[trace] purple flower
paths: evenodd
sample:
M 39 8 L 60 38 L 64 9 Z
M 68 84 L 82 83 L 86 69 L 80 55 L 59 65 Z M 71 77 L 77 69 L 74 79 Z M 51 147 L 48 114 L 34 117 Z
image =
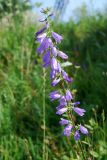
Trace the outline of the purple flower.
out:
M 71 101 L 73 98 L 70 91 L 68 89 L 66 92 L 66 96 L 65 96 L 67 101 Z
M 49 24 L 47 22 L 45 26 L 46 27 L 44 27 L 40 30 L 37 32 L 36 31 L 36 36 L 40 35 L 41 34 L 48 28 L 49 28 Z
M 57 73 L 61 73 L 61 67 L 59 63 L 58 63 L 54 57 L 53 58 L 51 61 L 51 68 L 50 75 L 50 79 L 52 79 L 56 78 Z
M 60 98 L 62 96 L 57 92 L 59 91 L 55 91 L 51 92 L 49 96 L 52 101 Z
M 50 73 L 50 79 L 54 79 L 56 77 L 56 73 L 58 73 L 54 70 L 51 70 Z
M 51 49 L 52 53 L 55 58 L 57 55 L 57 50 L 52 44 Z
M 60 78 L 58 79 L 55 78 L 51 84 L 51 86 L 55 86 L 59 83 L 61 79 Z
M 67 104 L 65 96 L 62 96 L 60 99 L 60 105 L 66 106 Z
M 62 125 L 66 125 L 70 122 L 68 120 L 61 118 L 60 119 L 59 124 Z
M 60 105 L 56 107 L 56 111 L 57 110 L 64 108 L 64 105 Z
M 75 105 L 75 106 L 80 104 L 80 102 L 78 101 L 76 102 L 74 102 L 73 105 Z
M 52 42 L 50 38 L 44 38 L 40 45 L 37 49 L 37 51 L 39 54 L 43 54 L 44 51 L 51 45 L 52 45 Z
M 51 53 L 50 50 L 47 50 L 47 51 L 44 55 L 42 59 L 44 63 L 43 65 L 44 67 L 48 67 L 50 64 L 50 59 L 51 61 L 50 57 Z
M 68 125 L 64 128 L 63 135 L 66 136 L 70 136 L 71 132 L 73 128 L 73 126 L 72 125 Z
M 52 32 L 52 36 L 58 44 L 59 43 L 60 43 L 63 38 L 63 37 L 58 34 L 54 32 Z
M 43 18 L 39 19 L 39 22 L 45 22 L 46 20 L 46 18 Z
M 67 111 L 69 109 L 65 108 L 60 108 L 62 109 L 57 110 L 56 114 L 61 115 Z
M 80 138 L 80 134 L 78 130 L 77 130 L 74 135 L 74 138 L 77 142 Z
M 58 51 L 58 56 L 62 58 L 63 59 L 68 59 L 68 56 L 64 53 L 62 51 Z
M 63 79 L 69 83 L 73 82 L 72 81 L 72 79 L 68 77 L 68 75 L 63 69 L 62 71 L 62 75 Z
M 51 60 L 51 69 L 53 70 L 57 70 L 58 68 L 58 64 L 56 58 L 53 57 Z
M 36 39 L 39 43 L 40 44 L 38 48 L 37 47 L 37 52 L 42 56 L 43 66 L 44 67 L 48 67 L 49 65 L 50 72 L 51 86 L 56 86 L 60 81 L 60 89 L 61 87 L 61 82 L 66 83 L 71 83 L 73 80 L 68 75 L 61 67 L 60 60 L 64 60 L 68 59 L 68 56 L 63 52 L 58 50 L 56 46 L 57 43 L 60 43 L 63 38 L 63 37 L 55 32 L 51 31 L 51 37 L 48 33 L 48 31 L 46 31 L 49 27 L 48 21 L 48 17 L 52 16 L 52 14 L 48 14 L 44 19 L 40 20 L 41 22 L 45 22 L 46 25 L 40 30 L 35 34 L 36 38 Z M 71 105 L 71 109 L 75 112 L 80 116 L 83 116 L 85 112 L 85 109 L 80 108 L 76 107 L 81 103 L 79 102 L 73 102 L 71 101 L 73 100 L 72 92 L 69 91 L 71 90 L 64 88 L 61 89 L 64 90 L 62 94 L 56 90 L 57 91 L 54 91 L 49 94 L 49 99 L 50 97 L 51 101 L 58 100 L 59 104 L 56 108 L 56 114 L 59 115 L 66 115 L 67 118 L 68 116 L 68 119 L 60 118 L 59 124 L 63 126 L 66 125 L 63 131 L 63 135 L 66 136 L 70 136 L 72 130 L 74 129 L 73 135 L 75 140 L 78 141 L 80 137 L 80 134 L 84 134 L 87 135 L 88 133 L 88 129 L 81 125 L 78 126 L 78 124 L 74 126 L 75 125 L 71 125 L 75 123 L 73 120 L 72 116 L 70 121 L 69 119 L 69 105 Z M 43 8 L 42 13 L 45 13 L 45 11 Z M 62 65 L 63 68 L 66 65 Z M 66 94 L 65 92 L 66 90 Z M 72 102 L 72 104 L 70 103 Z M 64 82 L 65 81 L 67 82 Z
M 77 107 L 73 107 L 73 109 L 79 116 L 83 116 L 84 114 L 84 112 L 87 112 L 85 110 Z
M 88 132 L 87 128 L 83 127 L 85 126 L 80 125 L 80 129 L 81 133 L 82 133 L 86 135 L 88 134 Z
M 61 67 L 59 63 L 57 63 L 57 72 L 60 73 L 61 73 Z
M 44 33 L 39 35 L 38 35 L 36 39 L 38 42 L 42 43 L 42 42 L 46 36 L 48 34 Z

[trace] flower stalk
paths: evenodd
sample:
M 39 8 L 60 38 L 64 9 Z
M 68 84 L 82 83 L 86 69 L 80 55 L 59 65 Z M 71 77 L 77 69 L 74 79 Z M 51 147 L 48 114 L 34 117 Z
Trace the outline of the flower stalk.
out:
M 50 100 L 52 101 L 56 100 L 60 103 L 59 104 L 56 108 L 56 114 L 60 116 L 61 116 L 59 123 L 60 125 L 64 126 L 63 135 L 65 136 L 69 136 L 73 134 L 74 136 L 75 141 L 78 141 L 80 138 L 81 134 L 87 135 L 88 134 L 88 130 L 83 125 L 79 124 L 75 124 L 74 118 L 76 113 L 79 117 L 83 117 L 86 111 L 83 109 L 79 107 L 80 102 L 75 102 L 74 99 L 74 95 L 70 89 L 66 87 L 70 84 L 71 85 L 73 81 L 73 78 L 69 77 L 68 73 L 65 71 L 61 64 L 62 59 L 64 61 L 66 61 L 68 59 L 68 55 L 57 48 L 57 46 L 63 39 L 63 37 L 57 33 L 52 30 L 50 23 L 50 18 L 52 15 L 53 14 L 48 14 L 49 12 L 48 10 L 46 13 L 44 9 L 45 17 L 45 19 L 41 22 L 45 23 L 45 26 L 36 33 L 36 40 L 39 44 L 39 46 L 37 49 L 38 54 L 42 57 L 43 65 L 44 68 L 50 68 L 50 76 L 51 84 L 52 88 L 56 88 L 56 86 L 59 86 L 59 89 L 57 90 L 52 91 L 49 95 Z

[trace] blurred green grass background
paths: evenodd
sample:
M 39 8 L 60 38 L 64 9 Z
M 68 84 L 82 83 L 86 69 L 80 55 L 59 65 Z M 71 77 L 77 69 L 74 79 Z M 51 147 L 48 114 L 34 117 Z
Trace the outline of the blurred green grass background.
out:
M 16 5 L 9 2 L 0 1 L 0 10 L 2 11 L 0 14 L 0 138 L 0 160 L 43 160 L 43 148 L 44 142 L 46 147 L 45 154 L 45 160 L 85 160 L 81 151 L 81 147 L 84 153 L 85 159 L 90 160 L 107 160 L 107 121 L 106 117 L 107 113 L 107 18 L 106 13 L 95 13 L 89 16 L 86 12 L 85 14 L 81 12 L 81 16 L 79 16 L 77 22 L 71 19 L 66 23 L 53 23 L 53 29 L 64 36 L 64 39 L 59 48 L 64 51 L 69 55 L 69 61 L 73 63 L 73 65 L 67 68 L 70 76 L 74 77 L 74 82 L 71 88 L 77 90 L 77 100 L 81 101 L 81 106 L 87 110 L 85 117 L 81 120 L 80 117 L 77 121 L 84 122 L 89 130 L 89 137 L 82 137 L 81 146 L 77 143 L 75 143 L 72 137 L 68 138 L 62 137 L 61 133 L 62 129 L 59 124 L 59 117 L 55 115 L 55 108 L 57 104 L 50 102 L 48 95 L 51 90 L 48 71 L 46 74 L 45 98 L 46 114 L 46 134 L 45 141 L 43 141 L 43 133 L 44 129 L 43 124 L 43 83 L 44 81 L 43 76 L 44 72 L 41 66 L 41 58 L 37 55 L 36 50 L 37 44 L 35 43 L 34 36 L 35 32 L 41 27 L 38 22 L 36 16 L 32 18 L 31 7 L 24 2 L 16 1 Z

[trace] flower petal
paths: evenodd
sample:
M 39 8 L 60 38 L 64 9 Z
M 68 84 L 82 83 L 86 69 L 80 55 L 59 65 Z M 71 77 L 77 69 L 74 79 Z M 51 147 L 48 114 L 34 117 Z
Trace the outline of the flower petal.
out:
M 73 128 L 73 126 L 72 125 L 68 125 L 64 128 L 63 135 L 66 136 L 70 136 L 71 132 Z
M 58 44 L 59 43 L 60 43 L 63 38 L 63 37 L 58 34 L 54 32 L 52 32 L 52 36 Z
M 57 70 L 58 68 L 58 64 L 56 58 L 52 57 L 51 62 L 51 69 L 53 70 Z
M 78 130 L 77 130 L 74 135 L 75 142 L 76 140 L 77 142 L 80 138 L 80 134 Z
M 85 126 L 80 125 L 80 129 L 81 133 L 82 133 L 86 135 L 88 134 L 88 132 L 87 128 L 83 127 Z
M 36 33 L 36 37 L 41 34 L 48 28 L 49 28 L 49 24 L 47 22 L 46 25 L 41 29 L 37 32 Z
M 70 91 L 68 90 L 66 90 L 66 96 L 65 96 L 67 101 L 71 101 L 73 98 Z
M 62 96 L 57 92 L 59 91 L 55 91 L 51 92 L 49 96 L 52 101 L 60 98 Z
M 56 114 L 61 115 L 67 111 L 69 109 L 65 108 L 60 108 L 62 109 L 57 110 Z
M 61 118 L 60 119 L 59 124 L 62 125 L 66 125 L 70 122 L 68 120 Z
M 87 112 L 85 110 L 77 107 L 73 107 L 73 109 L 79 116 L 83 116 L 84 114 L 84 112 Z
M 64 53 L 62 51 L 58 51 L 58 56 L 62 58 L 63 59 L 68 59 L 68 56 Z
M 61 79 L 60 78 L 58 79 L 55 78 L 51 84 L 51 86 L 55 86 L 59 83 Z

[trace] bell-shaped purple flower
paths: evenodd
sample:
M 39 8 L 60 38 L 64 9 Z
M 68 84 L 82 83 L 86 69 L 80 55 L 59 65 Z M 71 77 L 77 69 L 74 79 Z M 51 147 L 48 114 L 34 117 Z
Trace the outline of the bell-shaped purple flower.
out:
M 36 39 L 39 43 L 43 43 L 42 42 L 44 39 L 44 37 L 45 39 L 47 34 L 45 33 L 38 35 Z
M 56 78 L 56 72 L 57 74 L 56 70 L 51 70 L 50 73 L 50 79 L 52 79 Z
M 57 92 L 59 91 L 55 91 L 51 92 L 49 96 L 52 101 L 60 98 L 62 96 Z
M 78 130 L 77 130 L 74 135 L 75 142 L 76 140 L 77 142 L 80 138 L 80 134 Z
M 60 64 L 61 63 L 57 63 L 57 72 L 60 73 L 61 73 L 61 69 L 62 71 Z
M 48 48 L 49 48 L 50 45 L 52 45 L 52 42 L 50 38 L 44 38 L 42 42 L 38 48 L 37 47 L 37 51 L 39 54 L 43 54 L 44 51 Z
M 68 59 L 68 56 L 64 53 L 62 51 L 58 51 L 58 56 L 62 58 L 63 59 Z
M 76 102 L 74 102 L 73 105 L 76 106 L 80 104 L 80 102 L 78 101 Z
M 57 110 L 64 108 L 64 106 L 62 105 L 60 105 L 56 107 L 56 111 Z
M 46 18 L 43 18 L 39 19 L 39 22 L 45 22 L 46 20 Z
M 60 105 L 64 106 L 68 105 L 67 104 L 65 96 L 62 96 L 60 99 Z
M 61 118 L 60 119 L 59 124 L 62 125 L 66 125 L 70 122 L 68 120 Z
M 69 109 L 65 108 L 60 108 L 62 109 L 57 110 L 56 114 L 61 115 L 67 111 Z
M 71 101 L 73 98 L 70 91 L 68 90 L 66 90 L 66 95 L 65 96 L 67 101 Z
M 56 78 L 52 81 L 51 86 L 55 86 L 59 83 L 61 79 L 59 77 L 58 79 Z
M 55 58 L 57 55 L 57 50 L 52 44 L 51 49 L 52 53 Z
M 51 69 L 53 70 L 57 70 L 58 68 L 58 64 L 56 58 L 52 57 L 51 62 Z
M 62 71 L 62 75 L 63 79 L 69 83 L 71 83 L 73 80 L 67 76 L 69 75 L 63 70 Z
M 84 114 L 84 112 L 87 112 L 85 110 L 77 107 L 73 107 L 73 109 L 79 116 L 83 116 Z
M 49 24 L 47 22 L 45 26 L 46 27 L 44 27 L 40 30 L 37 32 L 36 33 L 36 37 L 41 34 L 48 28 L 49 28 Z
M 71 132 L 73 128 L 73 126 L 69 124 L 64 128 L 63 135 L 66 136 L 70 136 Z
M 63 38 L 62 36 L 54 32 L 52 32 L 52 36 L 58 44 L 59 43 L 60 43 Z
M 82 133 L 86 135 L 88 134 L 88 132 L 87 128 L 83 127 L 85 126 L 80 125 L 80 129 L 81 133 Z
M 42 59 L 44 64 L 43 65 L 44 67 L 48 67 L 50 64 L 51 59 L 50 58 L 51 53 L 50 50 L 47 50 L 47 51 L 44 55 Z

